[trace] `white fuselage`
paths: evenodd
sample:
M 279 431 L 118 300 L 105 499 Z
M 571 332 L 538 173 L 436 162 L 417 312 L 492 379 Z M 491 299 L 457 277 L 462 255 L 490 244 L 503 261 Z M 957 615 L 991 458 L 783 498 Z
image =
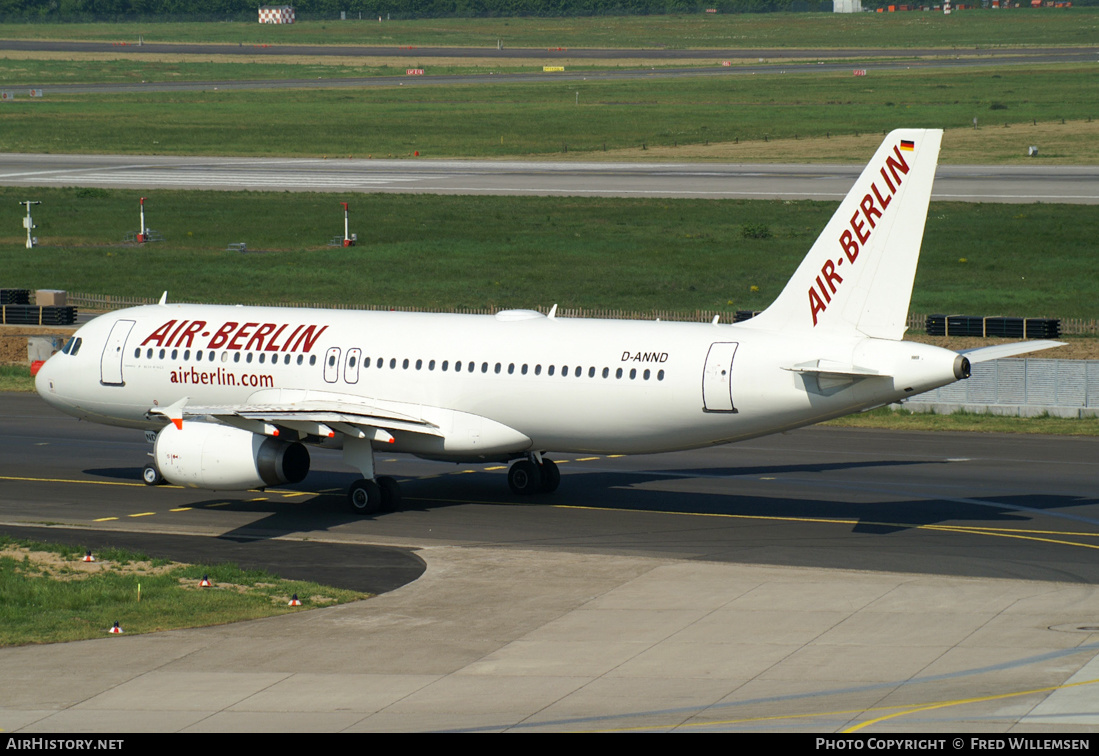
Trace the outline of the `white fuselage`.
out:
M 751 326 L 551 318 L 529 311 L 508 311 L 492 316 L 161 304 L 103 315 L 78 330 L 78 353 L 54 355 L 38 374 L 38 390 L 50 403 L 68 413 L 97 422 L 147 429 L 162 428 L 166 419 L 148 412 L 186 398 L 191 405 L 246 406 L 261 399 L 292 404 L 302 397 L 363 403 L 432 424 L 440 430 L 440 439 L 396 432 L 386 449 L 451 459 L 503 458 L 533 451 L 648 453 L 726 443 L 797 427 L 908 397 L 954 381 L 956 353 L 925 345 L 825 332 L 779 333 Z M 808 361 L 872 366 L 879 375 L 822 374 L 789 369 Z

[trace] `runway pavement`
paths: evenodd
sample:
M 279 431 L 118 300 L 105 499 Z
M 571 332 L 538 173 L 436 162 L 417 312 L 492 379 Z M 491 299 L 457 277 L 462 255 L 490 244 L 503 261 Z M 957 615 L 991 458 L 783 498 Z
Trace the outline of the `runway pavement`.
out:
M 30 80 L 6 83 L 6 87 L 43 89 L 62 94 L 159 92 L 250 89 L 408 87 L 487 83 L 527 83 L 548 81 L 538 65 L 570 63 L 570 70 L 550 72 L 553 81 L 657 79 L 707 76 L 780 75 L 796 71 L 822 74 L 851 71 L 853 65 L 873 73 L 887 70 L 932 69 L 1095 62 L 1099 46 L 983 48 L 835 49 L 663 49 L 607 49 L 434 47 L 188 44 L 22 40 L 0 40 L 0 51 L 108 54 L 112 57 L 244 55 L 254 59 L 294 56 L 360 58 L 366 64 L 373 58 L 389 60 L 395 58 L 421 61 L 442 58 L 504 60 L 506 65 L 530 65 L 532 70 L 434 75 L 428 68 L 426 75 L 196 81 L 144 81 L 101 83 L 50 83 Z M 599 68 L 591 66 L 618 60 L 640 61 L 629 68 Z M 582 70 L 571 70 L 579 62 Z
M 1020 47 L 858 48 L 801 49 L 797 48 L 569 48 L 475 47 L 347 45 L 157 43 L 153 42 L 56 40 L 0 39 L 0 50 L 56 52 L 95 52 L 155 55 L 172 54 L 205 55 L 218 54 L 255 57 L 318 56 L 341 57 L 397 57 L 411 55 L 426 58 L 509 58 L 529 60 L 573 58 L 603 60 L 648 58 L 701 59 L 804 59 L 813 61 L 833 59 L 916 58 L 965 56 L 980 59 L 1058 59 L 1066 55 L 1094 55 L 1099 52 L 1099 46 L 1063 47 Z
M 0 154 L 0 184 L 11 186 L 90 186 L 144 189 L 181 188 L 237 190 L 473 194 L 838 200 L 847 194 L 863 166 L 848 165 L 579 163 L 473 160 L 409 160 L 234 158 L 98 155 L 48 155 Z M 933 199 L 947 201 L 1099 204 L 1099 166 L 938 166 Z
M 0 531 L 92 543 L 124 543 L 177 559 L 232 558 L 382 593 L 371 600 L 256 622 L 44 646 L 0 649 L 0 731 L 23 734 L 55 732 L 519 731 L 1074 732 L 1099 729 L 1099 440 L 811 429 L 723 448 L 630 458 L 559 456 L 564 481 L 557 496 L 516 501 L 496 465 L 456 466 L 403 458 L 379 459 L 379 469 L 402 479 L 407 510 L 369 519 L 348 514 L 341 491 L 354 476 L 332 455 L 314 455 L 314 473 L 300 486 L 224 495 L 141 485 L 138 475 L 148 449 L 140 433 L 75 423 L 30 396 L 0 394 Z M 17 186 L 189 187 L 239 189 L 839 199 L 860 170 L 849 166 L 569 165 L 472 161 L 331 161 L 111 156 L 0 156 L 0 183 Z M 1006 168 L 940 167 L 935 199 L 1097 203 L 1099 188 L 1095 168 Z
M 407 511 L 365 519 L 346 513 L 341 490 L 354 475 L 322 453 L 302 486 L 225 495 L 142 486 L 137 477 L 147 446 L 139 432 L 80 424 L 45 407 L 35 396 L 0 394 L 0 520 L 6 533 L 48 522 L 71 538 L 74 529 L 89 529 L 88 540 L 116 537 L 185 557 L 190 551 L 283 554 L 291 569 L 326 562 L 326 543 L 337 563 L 373 562 L 372 548 L 395 549 L 425 563 L 424 575 L 368 601 L 254 623 L 1 651 L 0 727 L 8 732 L 233 731 L 614 730 L 942 732 L 1077 732 L 1099 728 L 1099 565 L 1093 556 L 1099 540 L 1099 440 L 964 434 L 918 434 L 815 428 L 732 446 L 671 455 L 560 458 L 563 482 L 556 496 L 516 501 L 493 465 L 455 466 L 404 458 L 379 459 L 379 468 L 404 480 Z

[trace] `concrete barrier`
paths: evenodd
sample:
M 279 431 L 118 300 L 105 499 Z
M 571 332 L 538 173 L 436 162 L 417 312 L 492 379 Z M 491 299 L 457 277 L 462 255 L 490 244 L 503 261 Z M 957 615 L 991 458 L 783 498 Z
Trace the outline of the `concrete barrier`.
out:
M 919 395 L 892 407 L 917 412 L 948 414 L 958 411 L 1029 417 L 1044 415 L 1072 418 L 1099 416 L 1099 360 L 1005 359 L 974 364 L 971 378 Z

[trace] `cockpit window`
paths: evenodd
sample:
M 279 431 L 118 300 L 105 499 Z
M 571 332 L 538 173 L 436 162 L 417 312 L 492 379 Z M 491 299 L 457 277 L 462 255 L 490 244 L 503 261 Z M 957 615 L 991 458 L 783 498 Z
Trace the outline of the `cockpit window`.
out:
M 82 339 L 78 337 L 72 337 L 66 342 L 61 351 L 65 354 L 72 356 L 75 356 L 78 352 L 82 344 Z

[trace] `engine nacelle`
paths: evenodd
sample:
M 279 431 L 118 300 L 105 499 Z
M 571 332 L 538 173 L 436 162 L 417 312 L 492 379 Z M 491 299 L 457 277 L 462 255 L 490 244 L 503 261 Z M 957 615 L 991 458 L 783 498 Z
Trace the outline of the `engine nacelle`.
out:
M 310 461 L 308 452 L 302 444 L 288 442 L 226 425 L 206 422 L 185 422 L 181 430 L 171 423 L 158 434 L 154 448 L 156 464 L 164 478 L 174 484 L 202 489 L 243 490 L 301 481 L 309 471 Z

